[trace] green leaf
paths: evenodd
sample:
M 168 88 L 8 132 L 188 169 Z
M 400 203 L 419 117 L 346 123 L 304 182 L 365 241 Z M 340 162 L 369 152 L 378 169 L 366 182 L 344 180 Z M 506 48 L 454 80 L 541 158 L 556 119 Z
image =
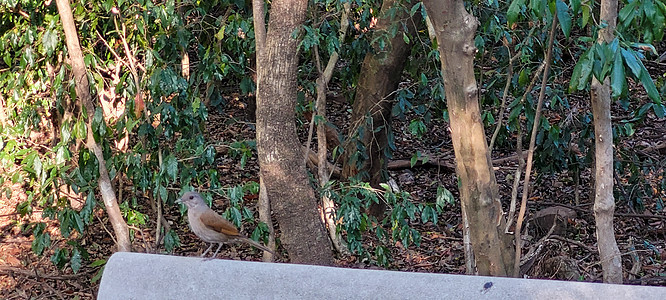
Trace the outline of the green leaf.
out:
M 580 8 L 581 4 L 581 0 L 570 0 L 569 2 L 574 16 L 575 15 L 578 13 L 578 12 Z
M 539 18 L 543 17 L 544 14 L 546 9 L 546 1 L 544 0 L 530 0 L 530 7 L 533 13 Z
M 58 43 L 59 39 L 57 32 L 56 32 L 52 30 L 46 30 L 43 35 L 42 38 L 42 44 L 47 53 L 47 56 L 51 56 L 55 49 Z
M 413 168 L 416 164 L 418 161 L 419 155 L 418 151 L 411 157 L 410 162 L 410 167 Z
M 561 0 L 556 0 L 557 17 L 559 21 L 562 30 L 566 38 L 569 38 L 571 30 L 572 25 L 572 21 L 571 16 L 569 13 L 569 8 L 566 3 Z
M 170 230 L 165 234 L 164 239 L 164 243 L 165 249 L 167 252 L 172 253 L 174 249 L 180 246 L 180 241 L 178 236 L 174 230 Z
M 105 267 L 104 265 L 91 279 L 91 283 L 93 284 L 100 280 L 103 274 Z
M 66 249 L 60 248 L 56 248 L 53 255 L 51 256 L 50 261 L 60 269 L 62 269 L 67 261 L 67 256 L 69 256 L 69 251 Z
M 513 0 L 510 5 L 507 11 L 507 22 L 509 27 L 510 27 L 517 21 L 518 17 L 520 14 L 522 7 L 524 7 L 525 3 L 526 0 Z
M 581 63 L 581 68 L 580 75 L 578 83 L 578 90 L 581 90 L 585 88 L 589 82 L 593 67 L 594 59 L 593 60 L 594 54 L 592 50 L 593 49 L 589 49 L 583 59 L 578 63 Z
M 520 72 L 518 80 L 518 82 L 520 86 L 524 86 L 528 84 L 530 79 L 529 78 L 528 74 L 528 70 L 527 68 L 523 68 Z
M 641 78 L 641 65 L 642 65 L 638 60 L 634 54 L 633 51 L 622 48 L 621 51 L 623 57 L 625 62 L 629 67 L 636 78 Z
M 415 5 L 414 4 L 410 10 L 410 16 L 414 16 L 414 15 L 418 10 L 421 6 L 421 2 L 417 2 Z
M 225 25 L 221 27 L 219 31 L 215 34 L 215 38 L 217 38 L 219 40 L 223 40 L 225 35 L 225 33 L 226 25 Z
M 642 63 L 641 64 L 639 61 L 642 72 L 641 70 L 641 77 L 639 78 L 647 93 L 650 99 L 654 101 L 656 103 L 661 104 L 661 101 L 659 93 L 655 85 L 655 84 L 650 75 Z
M 412 120 L 408 126 L 409 129 L 411 134 L 415 136 L 420 138 L 426 133 L 427 129 L 425 125 L 422 120 L 418 119 L 414 119 L 416 120 Z
M 85 227 L 84 224 L 83 220 L 79 214 L 74 211 L 72 211 L 70 215 L 70 218 L 74 219 L 70 221 L 71 223 L 74 227 L 79 233 L 83 233 Z
M 239 185 L 237 185 L 231 188 L 230 188 L 228 193 L 231 203 L 235 205 L 236 204 L 241 202 L 244 196 L 244 193 L 243 186 Z
M 447 204 L 451 205 L 455 204 L 455 200 L 452 194 L 449 190 L 442 186 L 438 186 L 437 190 L 436 203 L 437 207 L 441 209 L 442 208 Z
M 241 227 L 242 215 L 240 211 L 235 207 L 231 207 L 230 209 L 230 213 L 232 221 L 235 225 L 236 226 L 240 228 Z
M 43 232 L 35 236 L 35 240 L 34 238 L 32 245 L 32 249 L 35 254 L 40 255 L 43 253 L 44 249 L 48 248 L 50 246 L 51 242 L 49 233 L 45 232 Z
M 581 28 L 584 28 L 588 24 L 590 16 L 590 7 L 589 5 L 585 5 L 583 6 L 582 7 L 582 15 Z
M 639 1 L 634 1 L 629 3 L 622 8 L 618 14 L 619 23 L 621 23 L 624 27 L 628 27 L 633 20 L 636 14 L 635 15 L 635 10 L 637 6 L 639 3 Z
M 623 92 L 626 85 L 626 76 L 623 61 L 621 56 L 620 51 L 616 51 L 611 76 L 611 81 L 612 97 L 616 98 L 620 96 Z
M 77 248 L 73 248 L 72 255 L 70 259 L 70 265 L 75 275 L 79 271 L 82 265 L 82 258 L 81 253 Z
M 584 57 L 583 55 L 576 64 L 572 72 L 571 78 L 569 82 L 569 86 L 568 90 L 570 94 L 577 90 L 580 84 L 581 71 L 583 63 Z
M 85 139 L 87 135 L 86 132 L 87 129 L 85 124 L 82 119 L 80 119 L 75 123 L 74 128 L 74 136 L 78 139 Z
M 381 183 L 379 184 L 381 188 L 382 187 L 385 191 L 390 192 L 392 191 L 391 187 L 387 184 L 385 183 Z
M 644 14 L 651 23 L 656 24 L 654 21 L 656 12 L 656 8 L 653 1 L 652 0 L 649 0 L 645 1 L 641 1 Z
M 178 173 L 178 162 L 176 158 L 171 154 L 169 154 L 166 159 L 165 161 L 165 165 L 166 173 L 169 177 L 172 180 L 176 180 Z
M 424 206 L 422 210 L 421 216 L 421 220 L 424 225 L 426 223 L 431 220 L 435 226 L 437 223 L 437 212 L 430 206 Z
M 92 219 L 92 213 L 96 203 L 94 197 L 94 193 L 88 193 L 88 195 L 86 198 L 86 202 L 84 206 L 79 213 L 81 218 L 84 222 L 85 224 L 89 224 Z
M 89 267 L 93 268 L 96 267 L 101 266 L 106 264 L 106 260 L 104 259 L 99 259 L 93 262 L 94 263 L 89 264 Z
M 664 118 L 666 114 L 666 110 L 663 104 L 659 103 L 657 103 L 653 105 L 653 109 L 656 116 L 661 119 L 662 118 Z
M 648 110 L 654 106 L 654 103 L 647 103 L 641 106 L 641 107 L 636 114 L 637 117 L 642 118 L 646 114 Z

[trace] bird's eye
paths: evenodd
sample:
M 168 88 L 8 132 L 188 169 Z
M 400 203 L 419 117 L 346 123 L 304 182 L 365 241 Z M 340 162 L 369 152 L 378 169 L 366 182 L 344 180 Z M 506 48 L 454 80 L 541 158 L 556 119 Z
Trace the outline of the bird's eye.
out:
M 193 196 L 190 196 L 189 199 L 193 199 Z

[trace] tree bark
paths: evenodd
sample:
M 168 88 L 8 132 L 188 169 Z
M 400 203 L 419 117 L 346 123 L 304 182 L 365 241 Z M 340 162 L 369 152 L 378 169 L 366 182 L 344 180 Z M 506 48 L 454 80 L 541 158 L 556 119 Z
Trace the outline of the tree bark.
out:
M 591 99 L 595 132 L 595 194 L 594 213 L 596 225 L 596 230 L 604 283 L 623 283 L 622 264 L 620 254 L 615 237 L 613 222 L 615 203 L 613 195 L 613 143 L 611 115 L 610 79 L 606 78 L 603 84 L 593 77 L 591 88 Z M 613 41 L 616 24 L 618 4 L 616 0 L 602 0 L 600 14 L 600 21 L 608 25 L 604 28 L 600 29 L 598 43 L 609 43 Z
M 394 37 L 390 39 L 389 48 L 384 50 L 376 49 L 376 53 L 367 54 L 362 64 L 355 97 L 352 107 L 351 127 L 348 134 L 350 138 L 345 144 L 342 178 L 350 178 L 360 174 L 363 181 L 368 181 L 374 187 L 379 188 L 379 183 L 386 181 L 388 154 L 388 135 L 390 131 L 391 111 L 393 103 L 390 99 L 390 94 L 397 89 L 401 73 L 410 48 L 403 40 L 403 27 L 399 25 L 399 29 Z M 389 18 L 389 10 L 398 5 L 396 0 L 385 0 L 382 6 L 375 34 L 387 34 L 388 29 L 395 23 L 405 19 L 409 19 L 409 15 L 406 11 L 399 9 L 394 18 Z M 385 203 L 381 202 L 372 204 L 368 213 L 379 218 L 383 216 L 386 207 Z M 410 23 L 407 27 L 412 35 L 415 31 L 414 26 Z M 375 133 L 377 127 L 381 129 Z
M 296 134 L 295 117 L 295 108 L 297 96 L 297 69 L 298 63 L 297 40 L 290 36 L 305 20 L 307 5 L 307 0 L 279 0 L 272 2 L 264 52 L 259 55 L 257 95 L 257 147 L 260 166 L 260 173 L 267 190 L 268 198 L 273 200 L 274 207 L 281 232 L 281 240 L 293 263 L 329 265 L 333 262 L 331 249 L 327 234 L 319 218 L 315 196 L 307 175 L 300 143 Z
M 265 19 L 264 2 L 263 0 L 252 0 L 253 17 L 255 36 L 256 60 L 256 65 L 258 65 L 265 47 L 266 31 Z M 260 221 L 266 224 L 268 228 L 268 243 L 266 246 L 276 252 L 277 252 L 275 241 L 275 233 L 272 220 L 271 211 L 271 203 L 266 190 L 266 186 L 263 180 L 263 177 L 260 173 L 260 190 L 258 204 L 259 215 Z M 274 261 L 274 256 L 271 252 L 264 251 L 263 258 L 262 260 L 268 262 Z M 258 90 L 258 81 L 256 83 L 257 88 Z
M 118 251 L 131 251 L 131 243 L 128 228 L 121 214 L 113 187 L 111 183 L 103 154 L 102 148 L 95 140 L 93 135 L 92 122 L 95 110 L 89 90 L 90 90 L 82 53 L 70 5 L 68 0 L 56 0 L 57 7 L 59 12 L 65 34 L 67 48 L 75 78 L 75 88 L 77 96 L 79 97 L 87 111 L 87 140 L 86 144 L 89 150 L 94 153 L 98 161 L 100 177 L 98 181 L 100 192 L 116 237 Z
M 478 23 L 475 17 L 467 12 L 461 0 L 427 0 L 423 2 L 432 22 L 437 37 L 450 120 L 452 141 L 456 158 L 456 169 L 460 182 L 461 201 L 470 225 L 470 238 L 474 252 L 478 275 L 510 276 L 513 268 L 513 248 L 510 237 L 504 233 L 504 219 L 494 174 L 479 109 L 477 87 L 473 67 L 473 62 L 476 51 L 473 40 Z

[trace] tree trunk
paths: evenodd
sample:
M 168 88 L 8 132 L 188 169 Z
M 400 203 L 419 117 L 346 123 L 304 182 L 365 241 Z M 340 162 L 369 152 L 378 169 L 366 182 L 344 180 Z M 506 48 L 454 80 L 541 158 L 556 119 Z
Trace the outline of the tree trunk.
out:
M 345 255 L 349 255 L 348 247 L 337 229 L 336 223 L 337 219 L 334 200 L 329 197 L 328 183 L 330 178 L 329 163 L 327 159 L 328 148 L 327 141 L 328 140 L 326 114 L 326 100 L 327 88 L 340 55 L 336 52 L 332 53 L 324 69 L 322 69 L 317 46 L 315 46 L 315 52 L 317 67 L 320 76 L 317 80 L 317 88 L 316 111 L 321 120 L 317 123 L 318 161 L 318 176 L 321 189 L 320 195 L 321 199 L 321 213 L 334 249 L 339 253 Z M 340 21 L 339 40 L 344 42 L 349 22 L 348 15 L 351 9 L 351 3 L 348 2 L 343 4 L 343 11 Z M 314 119 L 311 120 L 312 124 L 314 124 Z
M 266 186 L 263 180 L 263 176 L 260 174 L 259 178 L 260 186 L 260 190 L 258 204 L 259 215 L 260 221 L 266 224 L 268 228 L 268 243 L 266 246 L 277 253 L 275 241 L 275 234 L 271 214 L 271 203 L 266 190 Z M 264 0 L 253 0 L 252 2 L 255 37 L 256 59 L 258 65 L 265 47 L 266 31 L 265 21 Z M 269 262 L 274 261 L 274 256 L 271 252 L 264 251 L 263 257 L 263 261 Z M 258 82 L 255 82 L 257 88 L 258 90 Z
M 613 195 L 613 142 L 610 105 L 611 101 L 610 92 L 610 81 L 607 77 L 602 84 L 594 77 L 591 86 L 591 99 L 595 132 L 595 194 L 594 213 L 596 225 L 596 231 L 603 275 L 603 281 L 607 283 L 623 283 L 622 265 L 620 254 L 616 241 L 613 224 L 613 218 L 615 207 L 615 203 Z M 598 43 L 609 43 L 613 41 L 616 24 L 618 7 L 617 0 L 603 0 L 601 4 L 600 21 L 608 25 L 604 28 L 600 29 Z
M 399 29 L 394 37 L 390 39 L 389 48 L 384 50 L 376 49 L 376 53 L 369 53 L 364 59 L 361 69 L 355 97 L 352 107 L 351 126 L 348 133 L 349 139 L 345 144 L 342 178 L 349 178 L 362 174 L 361 180 L 370 182 L 371 186 L 379 188 L 379 183 L 386 181 L 386 167 L 388 159 L 388 135 L 390 128 L 392 102 L 389 98 L 391 93 L 397 89 L 401 73 L 410 48 L 403 40 L 403 27 L 399 25 Z M 379 34 L 387 34 L 388 29 L 395 23 L 405 19 L 409 20 L 409 14 L 400 8 L 393 18 L 389 18 L 389 11 L 397 5 L 395 0 L 385 0 L 382 5 L 380 17 L 377 23 L 375 36 Z M 378 218 L 382 217 L 385 209 L 385 203 L 381 202 L 377 204 L 373 203 L 368 213 Z M 410 34 L 415 33 L 415 27 L 407 20 Z
M 504 219 L 491 160 L 480 115 L 477 88 L 473 67 L 473 62 L 476 51 L 473 39 L 478 23 L 475 17 L 467 13 L 462 0 L 449 0 L 443 1 L 427 0 L 423 2 L 434 27 L 438 41 L 441 60 L 441 65 L 450 119 L 452 141 L 456 158 L 456 168 L 460 183 L 460 194 L 470 226 L 470 236 L 479 275 L 509 276 L 512 272 L 514 251 L 510 237 L 504 233 Z
M 261 175 L 267 190 L 268 198 L 272 200 L 281 232 L 281 240 L 293 263 L 332 265 L 332 253 L 327 234 L 319 218 L 314 192 L 310 185 L 303 159 L 302 149 L 296 133 L 295 118 L 295 108 L 297 96 L 297 69 L 298 63 L 297 40 L 290 36 L 305 20 L 307 5 L 307 0 L 277 0 L 272 3 L 264 50 L 259 55 L 257 95 L 257 147 Z
M 75 77 L 75 87 L 77 96 L 79 97 L 87 111 L 87 140 L 86 144 L 90 151 L 94 153 L 98 161 L 100 177 L 98 181 L 100 192 L 116 237 L 118 251 L 131 251 L 131 242 L 127 225 L 122 217 L 115 194 L 113 187 L 111 183 L 102 150 L 99 144 L 94 140 L 92 122 L 95 111 L 91 96 L 89 92 L 90 88 L 87 78 L 86 70 L 82 54 L 70 5 L 68 0 L 56 0 L 57 5 L 65 34 L 67 48 L 72 66 L 72 70 Z

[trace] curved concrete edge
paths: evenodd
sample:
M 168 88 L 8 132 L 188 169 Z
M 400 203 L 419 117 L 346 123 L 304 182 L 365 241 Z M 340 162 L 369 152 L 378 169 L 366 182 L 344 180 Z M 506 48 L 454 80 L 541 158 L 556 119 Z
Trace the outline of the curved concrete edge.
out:
M 666 293 L 666 288 L 577 282 L 473 276 L 355 269 L 290 264 L 237 261 L 218 259 L 206 261 L 200 258 L 123 252 L 119 252 L 112 255 L 105 267 L 98 294 L 98 299 L 605 299 L 662 299 Z

